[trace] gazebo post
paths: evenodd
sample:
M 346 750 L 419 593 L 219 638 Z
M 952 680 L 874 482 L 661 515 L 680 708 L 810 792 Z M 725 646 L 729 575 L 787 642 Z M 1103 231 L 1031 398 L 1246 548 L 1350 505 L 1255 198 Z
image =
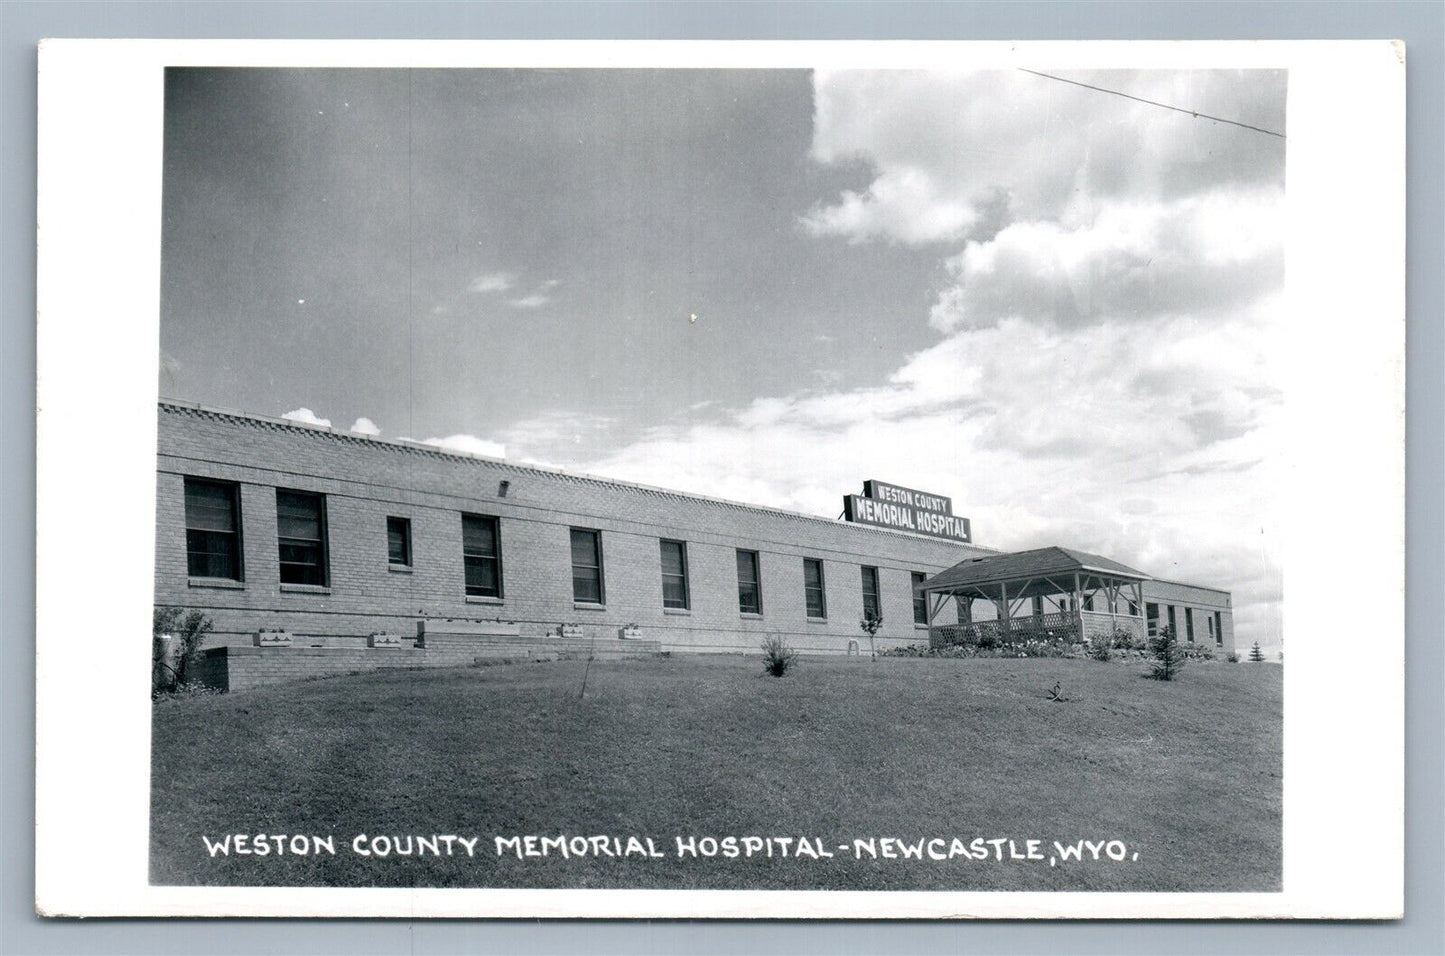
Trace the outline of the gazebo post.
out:
M 1000 585 L 1001 595 L 1001 606 L 1002 616 L 1000 620 L 1002 633 L 1007 634 L 1011 630 L 1010 625 L 1010 613 L 1007 594 L 1007 583 L 1002 581 Z
M 1076 571 L 1073 575 L 1073 583 L 1074 587 L 1072 601 L 1074 606 L 1073 615 L 1075 623 L 1077 641 L 1084 642 L 1084 631 L 1082 615 L 1082 589 L 1079 575 Z

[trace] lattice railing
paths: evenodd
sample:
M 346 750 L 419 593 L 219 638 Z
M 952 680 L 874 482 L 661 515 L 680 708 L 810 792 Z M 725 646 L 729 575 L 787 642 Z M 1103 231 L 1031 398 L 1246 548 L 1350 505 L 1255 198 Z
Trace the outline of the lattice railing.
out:
M 963 624 L 934 626 L 930 628 L 930 644 L 934 646 L 954 644 L 1003 643 L 1020 643 L 1032 640 L 1079 641 L 1077 616 L 1070 612 L 1057 612 L 1035 616 L 1021 616 L 1008 621 L 992 620 Z

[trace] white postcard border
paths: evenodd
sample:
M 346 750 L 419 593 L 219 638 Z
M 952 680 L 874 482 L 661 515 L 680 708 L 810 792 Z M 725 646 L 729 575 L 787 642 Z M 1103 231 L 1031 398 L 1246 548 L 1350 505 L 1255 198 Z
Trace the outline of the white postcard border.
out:
M 66 915 L 845 917 L 1395 917 L 1403 908 L 1404 268 L 1404 73 L 1402 49 L 1384 42 L 1122 43 L 439 41 L 73 41 L 46 41 L 40 56 L 38 221 L 36 893 L 41 912 Z M 1284 891 L 1274 894 L 877 893 L 750 891 L 328 889 L 153 887 L 147 884 L 149 796 L 149 662 L 134 643 L 150 615 L 153 586 L 155 419 L 159 301 L 162 72 L 164 65 L 347 66 L 659 66 L 951 68 L 980 66 L 1288 68 L 1287 283 L 1293 360 L 1285 387 L 1290 426 L 1284 473 L 1285 666 Z M 107 532 L 123 548 L 100 580 L 77 581 L 66 551 L 86 530 L 73 507 L 99 477 L 115 508 Z M 1347 562 L 1353 601 L 1340 616 L 1340 567 Z

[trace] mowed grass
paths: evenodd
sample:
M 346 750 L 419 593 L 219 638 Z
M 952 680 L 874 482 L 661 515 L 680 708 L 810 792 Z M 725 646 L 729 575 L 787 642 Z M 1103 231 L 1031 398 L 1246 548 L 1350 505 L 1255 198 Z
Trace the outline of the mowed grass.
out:
M 577 699 L 584 662 L 372 673 L 159 704 L 153 723 L 152 882 L 160 884 L 399 886 L 1163 891 L 1266 891 L 1279 889 L 1281 869 L 1281 668 L 1261 665 L 1192 664 L 1171 684 L 1144 678 L 1144 665 L 1071 660 L 804 659 L 782 679 L 765 676 L 756 657 L 677 657 L 592 664 L 585 699 Z M 858 859 L 838 847 L 869 838 L 901 841 L 1011 839 L 1022 855 L 1030 838 L 1056 858 L 1053 842 L 1121 840 L 1129 857 L 1075 862 L 998 859 Z M 662 857 L 516 858 L 496 855 L 495 836 L 601 836 L 652 838 Z M 678 858 L 676 836 L 817 838 L 835 857 Z M 202 840 L 229 833 L 331 835 L 337 854 L 209 856 Z M 359 857 L 349 845 L 358 836 L 454 834 L 478 839 L 475 855 Z M 1046 699 L 1058 680 L 1067 702 Z

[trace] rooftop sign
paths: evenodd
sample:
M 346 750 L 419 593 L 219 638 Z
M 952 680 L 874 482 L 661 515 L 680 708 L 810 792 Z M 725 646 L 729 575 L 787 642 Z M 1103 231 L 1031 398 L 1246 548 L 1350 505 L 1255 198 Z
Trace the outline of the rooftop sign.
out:
M 969 519 L 953 516 L 951 499 L 874 480 L 864 482 L 864 494 L 844 496 L 844 516 L 847 521 L 924 534 L 971 544 L 971 528 Z
M 905 505 L 919 510 L 951 515 L 952 511 L 951 499 L 870 479 L 865 481 L 863 496 L 874 500 Z

